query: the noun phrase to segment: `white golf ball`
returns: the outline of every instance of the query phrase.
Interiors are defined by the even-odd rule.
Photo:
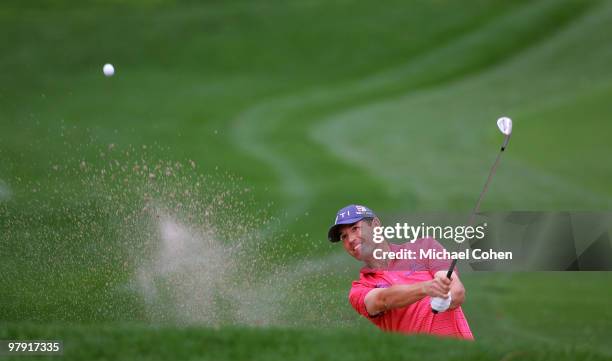
[[[108,63],[103,66],[103,72],[105,76],[109,77],[114,75],[115,70],[113,65],[109,63]]]

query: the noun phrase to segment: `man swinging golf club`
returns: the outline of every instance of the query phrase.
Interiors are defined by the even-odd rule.
[[[353,282],[349,295],[349,300],[354,309],[384,331],[390,331],[408,333],[423,333],[467,339],[473,339],[471,331],[461,308],[465,295],[464,287],[455,271],[450,280],[446,275],[451,261],[378,259],[373,256],[375,248],[385,251],[398,252],[403,248],[418,252],[418,248],[433,248],[441,250],[442,246],[433,239],[420,239],[413,243],[408,242],[402,245],[389,243],[385,240],[379,243],[373,242],[372,228],[382,226],[379,219],[369,208],[359,205],[351,205],[339,210],[336,219],[328,234],[329,240],[333,242],[341,242],[347,253],[356,259],[366,263],[360,272],[360,279]],[[432,313],[431,298],[437,298],[441,305],[437,314]]]
[[[341,242],[346,252],[356,259],[366,263],[360,272],[360,278],[352,283],[352,287],[349,293],[349,300],[354,309],[384,331],[408,333],[424,333],[473,340],[473,336],[461,307],[465,299],[465,290],[455,270],[457,260],[387,259],[374,257],[375,251],[398,253],[403,250],[416,252],[420,249],[434,249],[439,252],[444,248],[434,239],[426,238],[403,244],[392,244],[383,239],[382,242],[374,242],[373,233],[374,228],[382,226],[380,220],[368,207],[357,205],[350,205],[338,211],[334,224],[328,231],[328,239],[332,242]],[[512,119],[503,116],[497,120],[498,129],[504,134],[504,141],[470,217],[469,224],[472,223],[487,190],[501,157],[507,146],[512,132]]]

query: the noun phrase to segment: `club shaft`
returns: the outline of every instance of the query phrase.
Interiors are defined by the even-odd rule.
[[[490,170],[489,174],[475,206],[471,214],[468,222],[468,226],[473,224],[477,213],[479,212],[482,201],[488,189],[492,179],[496,171],[498,165],[500,161],[501,157],[507,146],[509,140],[509,136],[506,136],[503,144]],[[451,278],[452,274],[457,263],[457,259],[453,259],[447,273],[447,278]]]

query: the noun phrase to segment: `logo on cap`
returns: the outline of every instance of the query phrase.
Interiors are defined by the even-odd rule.
[[[334,224],[329,230],[328,235],[329,240],[333,242],[339,241],[338,226],[345,224],[355,223],[365,218],[371,218],[375,217],[374,213],[368,208],[364,206],[360,205],[350,205],[339,210],[335,219]]]

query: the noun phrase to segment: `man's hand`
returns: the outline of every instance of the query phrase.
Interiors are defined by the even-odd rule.
[[[446,271],[440,271],[435,274],[434,279],[418,283],[407,285],[394,285],[388,288],[376,288],[369,291],[364,299],[365,306],[368,313],[373,316],[385,311],[406,306],[422,299],[427,296],[434,298],[439,297],[447,300],[449,292],[451,293],[452,301],[449,309],[453,309],[461,305],[464,299],[464,289],[458,277],[454,273],[451,281],[446,276]]]
[[[422,299],[428,295],[444,295],[448,294],[448,285],[445,285],[443,281],[432,280],[408,285],[404,284],[394,285],[387,288],[376,288],[369,291],[364,298],[366,309],[369,315],[374,316],[385,311],[406,306]]]
[[[452,297],[450,292],[447,297],[449,298],[444,298],[434,297],[430,299],[430,303],[431,307],[434,312],[435,313],[439,312],[443,312],[449,309],[452,301]]]
[[[450,310],[459,307],[464,302],[465,298],[465,289],[456,272],[451,275],[450,286],[450,290],[452,298],[452,302],[450,306]],[[448,271],[446,270],[442,270],[435,273],[434,279],[444,279],[449,281],[446,276]]]
[[[433,280],[423,282],[423,292],[430,297],[434,297],[447,298],[450,291],[451,281],[450,279],[446,278],[446,275],[441,275],[441,272],[437,272]]]

